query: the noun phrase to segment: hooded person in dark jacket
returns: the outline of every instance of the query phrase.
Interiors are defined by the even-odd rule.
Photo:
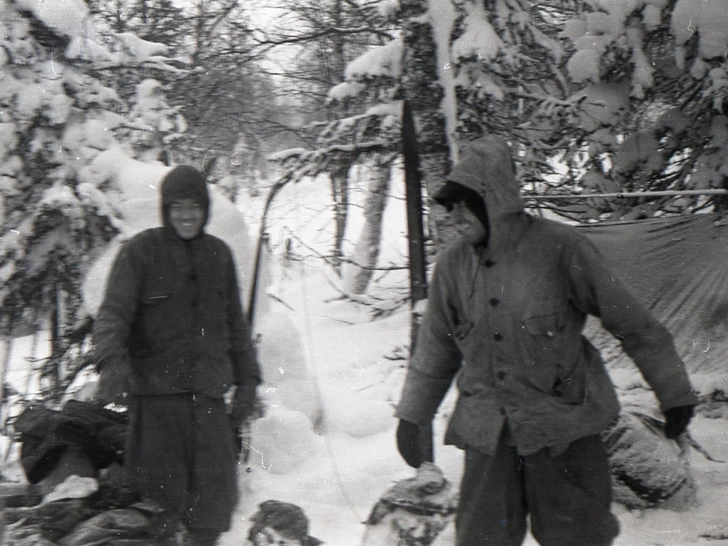
[[[126,474],[132,485],[145,497],[160,504],[166,511],[160,535],[172,537],[182,523],[195,546],[214,545],[219,534],[229,528],[231,514],[237,502],[235,431],[253,410],[260,373],[249,327],[243,313],[233,255],[225,242],[203,231],[209,216],[210,201],[204,175],[190,166],[176,166],[165,176],[161,188],[161,211],[163,226],[145,231],[133,237],[121,249],[112,268],[103,301],[98,314],[94,337],[100,380],[99,401],[109,403],[123,391],[127,394],[130,424],[125,455]],[[224,396],[234,387],[231,407],[227,409]]]
[[[620,408],[616,394],[599,353],[582,334],[588,314],[600,318],[604,327],[617,337],[654,391],[666,418],[665,435],[673,439],[685,431],[698,401],[670,334],[614,275],[592,243],[570,226],[528,215],[524,210],[508,144],[496,137],[487,136],[469,144],[434,200],[447,207],[462,237],[438,257],[427,306],[396,413],[400,421],[397,433],[398,447],[406,462],[416,468],[422,463],[432,438],[422,438],[452,382],[457,383],[459,398],[449,422],[444,441],[466,450],[456,527],[458,546],[518,546],[525,538],[528,516],[532,533],[541,545],[607,546],[619,531],[618,521],[610,511],[611,489],[608,461],[600,436],[617,418]]]

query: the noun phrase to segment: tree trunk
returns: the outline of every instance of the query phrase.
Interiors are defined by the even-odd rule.
[[[340,265],[343,254],[343,244],[348,218],[349,194],[349,185],[348,176],[350,168],[350,164],[339,164],[330,173],[331,182],[332,198],[334,206],[335,224],[336,228],[334,240],[333,256],[334,264],[341,275]]]
[[[365,163],[369,172],[370,180],[364,207],[364,224],[358,241],[355,247],[351,263],[344,268],[344,288],[346,292],[359,295],[366,292],[379,256],[383,215],[386,204],[386,199],[389,187],[391,157],[382,157],[378,155],[371,155]]]
[[[4,389],[11,358],[14,339],[9,337],[0,341],[0,355],[3,355],[0,359],[0,422],[4,423],[5,421],[3,411],[5,408],[4,398],[6,393]]]
[[[404,34],[405,50],[403,64],[403,94],[412,107],[417,133],[417,139],[423,183],[428,195],[432,195],[445,180],[450,167],[450,148],[448,143],[445,119],[442,108],[445,91],[441,83],[438,64],[438,51],[433,29],[426,14],[430,3],[426,0],[401,0],[400,4],[404,21]],[[448,222],[443,210],[435,206],[428,217],[429,236],[438,250],[448,241]]]
[[[41,377],[44,382],[42,386],[48,389],[48,395],[51,400],[59,400],[62,394],[61,388],[63,373],[60,362],[63,351],[63,338],[62,334],[64,318],[64,295],[60,285],[60,281],[55,280],[52,290],[53,300],[51,304],[49,323],[50,321],[50,357],[41,372]],[[62,274],[61,270],[57,273]]]
[[[402,129],[401,133],[405,176],[408,246],[409,256],[410,292],[411,315],[410,352],[414,351],[421,318],[421,312],[419,303],[427,299],[427,261],[424,243],[424,232],[421,173],[419,166],[420,161],[417,149],[415,126],[409,102],[405,100],[402,107]]]

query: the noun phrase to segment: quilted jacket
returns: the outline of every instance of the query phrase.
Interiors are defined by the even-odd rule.
[[[216,397],[225,393],[232,384],[259,383],[260,374],[249,328],[241,307],[235,268],[230,248],[221,240],[205,233],[191,240],[184,240],[176,236],[169,225],[144,231],[132,238],[120,250],[109,277],[107,291],[97,319],[94,337],[99,368],[111,365],[127,372],[130,378],[129,393],[134,394],[167,394],[193,392]]]
[[[698,403],[669,331],[653,318],[648,309],[615,277],[593,244],[570,226],[525,214],[506,143],[488,136],[470,145],[448,179],[476,190],[485,200],[490,224],[487,245],[459,241],[439,255],[433,276],[428,303],[396,413],[397,417],[419,424],[429,423],[454,380],[460,393],[444,439],[448,443],[494,453],[506,420],[518,452],[525,456],[545,447],[557,448],[585,436],[602,432],[616,419],[620,409],[616,393],[599,353],[582,334],[588,314],[600,318],[605,328],[618,338],[655,393],[663,410]]]

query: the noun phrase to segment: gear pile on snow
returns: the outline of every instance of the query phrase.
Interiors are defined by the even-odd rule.
[[[117,546],[148,546],[154,544],[160,522],[157,517],[163,511],[156,504],[145,502],[113,476],[112,469],[119,469],[123,458],[123,442],[126,425],[126,416],[86,402],[70,401],[60,410],[52,410],[39,405],[28,406],[12,424],[22,443],[20,461],[28,483],[0,483],[0,543],[4,546],[100,546],[110,544]]]
[[[688,445],[681,446],[678,442],[665,438],[663,430],[664,422],[646,413],[623,411],[614,426],[602,436],[609,456],[613,487],[614,500],[632,509],[641,509],[653,507],[658,505],[675,509],[687,509],[694,505],[696,491],[687,456]]]
[[[431,544],[446,525],[452,520],[457,509],[457,494],[450,483],[436,465],[426,462],[418,469],[416,477],[401,480],[384,493],[374,507],[367,521],[362,546],[390,546],[394,544],[401,546],[427,546]]]
[[[21,463],[29,482],[35,484],[46,478],[54,470],[66,453],[74,450],[95,469],[103,469],[114,463],[122,463],[127,419],[126,414],[105,409],[95,404],[70,399],[61,410],[53,410],[40,405],[31,405],[24,410],[13,423],[13,428],[19,435],[22,443],[21,454]]]
[[[156,504],[141,501],[134,493],[122,487],[98,481],[94,478],[71,475],[38,503],[32,504],[30,500],[39,496],[31,493],[39,486],[30,485],[25,491],[12,495],[3,494],[3,500],[0,542],[4,546],[103,546],[109,544],[117,546],[150,546],[156,543],[154,537],[162,524],[156,517],[163,512]],[[4,484],[0,484],[0,492],[4,489]]]

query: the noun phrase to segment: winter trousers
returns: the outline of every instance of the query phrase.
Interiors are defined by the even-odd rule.
[[[541,546],[610,546],[620,530],[618,520],[610,511],[611,485],[607,455],[599,435],[578,439],[557,455],[552,455],[549,449],[543,449],[531,455],[520,456],[503,436],[495,457],[474,449],[467,449],[460,494],[460,504],[456,520],[457,546],[518,546],[523,543],[528,527],[526,517],[530,516],[531,532]]]
[[[126,473],[132,487],[147,499],[154,501],[167,511],[160,520],[161,533],[174,533],[180,522],[186,527],[194,546],[213,546],[218,535],[229,528],[231,515],[237,503],[237,455],[234,444],[234,437],[223,399],[190,393],[167,395],[131,395],[129,408],[130,422],[125,461]]]

